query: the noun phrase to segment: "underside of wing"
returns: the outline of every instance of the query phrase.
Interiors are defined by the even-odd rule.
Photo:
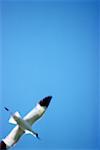
[[[16,132],[15,133],[14,140],[17,142],[20,138],[25,132],[18,126]]]
[[[51,100],[52,96],[48,96],[48,97],[43,98],[45,99],[40,100],[40,101],[32,111],[27,114],[24,118],[25,122],[26,121],[31,125],[43,115],[47,108]]]
[[[5,139],[2,140],[6,143],[6,144],[9,148],[10,147],[16,144],[17,142],[24,133],[24,131],[17,125],[10,133]]]
[[[37,106],[23,118],[25,121],[26,121],[31,125],[42,116],[45,111],[45,108],[41,107],[38,103]]]

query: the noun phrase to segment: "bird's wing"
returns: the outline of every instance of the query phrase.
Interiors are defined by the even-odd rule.
[[[23,119],[26,121],[31,125],[43,115],[46,110],[46,109],[48,106],[50,102],[52,97],[51,96],[47,96],[49,97],[46,97],[40,101],[39,102],[33,110],[26,115]]]
[[[41,107],[38,103],[37,106],[23,118],[25,121],[26,121],[31,125],[42,116],[45,111],[45,108]]]
[[[24,131],[17,125],[10,133],[7,137],[3,140],[8,147],[10,147],[16,144],[17,142],[24,133]]]

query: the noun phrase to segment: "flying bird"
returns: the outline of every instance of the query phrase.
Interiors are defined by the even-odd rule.
[[[6,107],[4,107],[6,111],[8,111],[10,110]]]
[[[20,114],[18,113],[20,112],[11,113],[11,116],[9,120],[9,123],[15,124],[16,125],[12,131],[3,139],[2,140],[0,143],[0,150],[6,150],[12,147],[16,144],[23,134],[30,134],[39,139],[38,133],[33,130],[32,127],[32,126],[35,122],[36,121],[43,115],[49,105],[50,102],[52,98],[52,96],[48,96],[39,101],[35,107],[35,108],[32,109],[26,116],[22,118]],[[11,111],[6,107],[4,107],[6,111]]]

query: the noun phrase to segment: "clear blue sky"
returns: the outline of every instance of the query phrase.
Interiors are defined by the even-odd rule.
[[[39,141],[31,136],[32,135],[23,136],[14,149],[14,150],[23,149],[44,149],[51,148],[49,149],[86,148],[94,148],[98,147],[98,136],[99,130],[98,121],[98,105],[99,101],[98,92],[98,86],[99,70],[98,65],[99,61],[98,38],[98,4],[95,2],[87,1],[66,2],[56,1],[48,2],[44,1],[32,2],[23,2],[3,1],[2,4],[2,77],[1,112],[1,119],[2,133],[1,138],[5,137],[14,126],[8,123],[9,115],[3,108],[5,106],[9,107],[13,111],[19,111],[23,116],[33,108],[40,99],[48,95],[52,95],[53,97],[52,101],[47,111],[42,119],[33,126],[33,129],[37,131],[42,140]]]

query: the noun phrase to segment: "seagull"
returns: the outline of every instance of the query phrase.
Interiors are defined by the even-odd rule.
[[[20,114],[19,113],[19,112],[12,113],[7,107],[4,107],[6,111],[10,112],[11,118],[10,116],[9,123],[16,125],[15,126],[9,134],[3,139],[2,140],[0,143],[0,150],[6,150],[16,145],[16,144],[19,140],[23,134],[30,134],[38,139],[40,139],[37,132],[32,129],[32,125],[43,115],[48,107],[50,102],[52,98],[52,96],[48,96],[39,101],[35,107],[35,108],[32,109],[27,115],[22,118]]]

